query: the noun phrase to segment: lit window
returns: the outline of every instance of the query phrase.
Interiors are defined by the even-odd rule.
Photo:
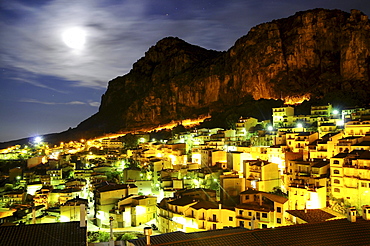
[[[334,188],[334,192],[340,192],[340,189],[338,188]]]
[[[280,224],[281,224],[281,218],[277,218],[277,223]]]
[[[339,184],[341,182],[337,179],[335,179],[334,182],[335,184]]]

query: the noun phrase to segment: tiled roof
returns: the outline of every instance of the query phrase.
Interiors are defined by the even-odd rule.
[[[284,197],[277,195],[268,193],[264,193],[263,196],[271,200],[272,201],[277,202],[283,204],[288,201],[288,199]]]
[[[239,194],[261,194],[265,197],[272,201],[280,203],[282,203],[282,204],[288,201],[288,199],[284,197],[277,195],[260,191],[255,190],[251,189],[248,189],[244,191]]]
[[[348,156],[348,153],[340,153],[336,155],[331,158],[344,158]]]
[[[109,191],[123,189],[128,189],[128,187],[131,188],[136,188],[137,186],[133,184],[118,184],[114,185],[108,185],[97,188],[96,190],[100,192],[104,192]]]
[[[367,152],[364,152],[361,154],[360,155],[358,158],[359,159],[370,159],[370,151],[365,151]]]
[[[321,222],[322,222],[335,217],[335,216],[320,209],[306,209],[306,211],[304,210],[287,210],[288,213],[305,221],[308,223]]]
[[[362,142],[351,145],[353,146],[370,146],[370,141],[362,141]]]
[[[240,228],[233,228],[193,233],[184,233],[180,232],[163,234],[151,237],[151,245],[195,246],[205,246],[230,245],[234,246],[257,245],[275,245],[279,246],[296,245],[308,246],[327,245],[370,245],[370,222],[357,217],[357,222],[350,222],[346,219],[331,220],[326,222],[302,224],[298,225],[251,231]],[[133,245],[145,246],[145,238],[129,240]]]
[[[330,164],[330,162],[328,161],[319,161],[315,163],[311,166],[313,167],[320,168]]]
[[[214,230],[190,233],[186,233],[178,231],[159,235],[151,236],[151,245],[170,245],[175,244],[179,242],[187,242],[188,244],[183,245],[198,245],[197,242],[198,240],[202,240],[209,237],[217,237],[230,234],[228,233],[233,233],[244,232],[248,229],[237,227],[239,228],[231,228]],[[132,244],[139,246],[147,246],[145,238],[138,238],[140,239],[129,240]],[[226,243],[223,245],[231,245]],[[206,246],[213,245],[210,244]]]
[[[218,209],[219,207],[220,206],[216,203],[207,201],[200,201],[195,204],[191,206],[192,208],[197,209]]]
[[[6,226],[0,226],[0,245],[13,246],[27,245],[28,246],[70,246],[87,245],[87,234],[86,227],[79,227],[79,221],[75,222],[57,223],[34,224],[32,225]]]
[[[174,200],[170,202],[167,202],[172,205],[184,206],[189,204],[194,203],[197,201],[192,198],[193,197],[187,196],[185,196]]]

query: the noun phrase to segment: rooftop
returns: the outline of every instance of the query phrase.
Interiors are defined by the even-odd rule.
[[[328,245],[369,245],[370,239],[370,222],[358,217],[356,222],[350,222],[346,219],[339,219],[316,223],[309,223],[291,226],[279,227],[269,229],[255,230],[248,230],[240,227],[191,233],[176,232],[157,235],[151,237],[151,244],[154,245],[193,246],[226,245],[240,246],[249,245],[280,245],[284,246],[291,245],[303,245],[307,246]],[[145,238],[139,238],[141,239],[129,240],[133,245],[142,246],[146,245]]]
[[[76,246],[80,245],[87,246],[87,231],[86,227],[80,227],[80,221],[73,221],[75,222],[57,223],[36,224],[30,225],[6,226],[0,226],[0,245],[13,246],[25,245],[32,246],[67,246],[71,245]]]
[[[337,217],[333,215],[320,209],[308,209],[304,210],[287,210],[288,213],[303,220],[308,223],[321,222],[325,221],[329,219],[331,219]]]

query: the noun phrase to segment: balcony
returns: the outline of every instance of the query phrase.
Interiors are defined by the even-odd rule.
[[[218,218],[208,218],[208,221],[211,222],[220,222],[216,219]]]

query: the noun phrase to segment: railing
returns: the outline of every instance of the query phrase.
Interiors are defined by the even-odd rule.
[[[209,218],[208,221],[211,222],[218,222],[217,218]]]

